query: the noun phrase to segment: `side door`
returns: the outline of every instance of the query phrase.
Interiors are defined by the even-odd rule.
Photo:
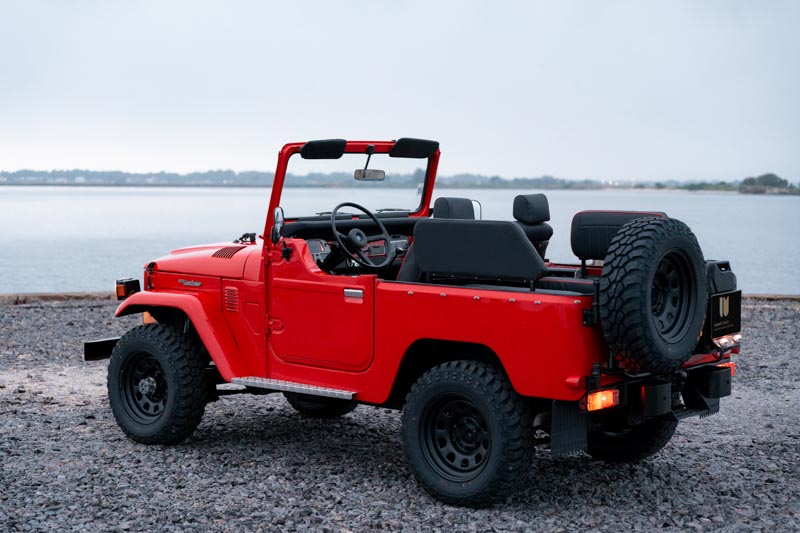
[[[269,352],[283,362],[307,366],[354,372],[364,371],[371,365],[373,357],[374,275],[338,276],[305,270],[302,260],[293,260],[273,263],[269,269],[267,296],[271,329],[268,339]]]

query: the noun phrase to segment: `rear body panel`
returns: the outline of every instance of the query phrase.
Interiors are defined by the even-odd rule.
[[[380,356],[383,372],[393,374],[409,346],[421,338],[473,343],[488,347],[500,359],[515,389],[522,395],[553,399],[578,400],[584,393],[585,377],[591,373],[593,363],[601,361],[604,356],[602,337],[598,329],[581,327],[583,310],[591,307],[591,296],[559,296],[529,292],[477,289],[437,285],[378,282],[376,293],[376,351]]]

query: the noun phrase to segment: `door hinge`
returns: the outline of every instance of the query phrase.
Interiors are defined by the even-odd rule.
[[[277,319],[268,319],[268,330],[271,332],[281,332],[284,328],[283,322]]]
[[[266,262],[281,262],[283,259],[282,252],[278,250],[271,250],[267,252],[266,257]]]
[[[284,244],[284,247],[279,250],[271,250],[267,252],[266,257],[266,262],[273,262],[278,263],[285,260],[285,261],[289,262],[291,258],[293,250],[292,248],[288,247]]]

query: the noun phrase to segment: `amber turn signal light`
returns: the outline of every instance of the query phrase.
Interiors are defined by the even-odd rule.
[[[594,411],[609,408],[619,404],[619,391],[615,389],[607,390],[595,392],[588,395],[586,405],[587,411]]]
[[[123,300],[132,294],[141,290],[139,280],[131,278],[116,280],[115,294],[118,300]]]
[[[730,368],[731,373],[731,377],[735,376],[735,363],[736,362],[731,361],[727,362],[715,365],[718,368]]]

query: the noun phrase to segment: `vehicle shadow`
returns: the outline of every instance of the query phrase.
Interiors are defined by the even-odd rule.
[[[195,448],[205,448],[217,455],[221,449],[226,454],[241,455],[236,460],[247,461],[255,457],[276,464],[286,463],[319,466],[327,464],[336,464],[344,467],[356,477],[363,479],[364,473],[379,468],[406,474],[402,444],[400,438],[400,419],[397,413],[361,406],[353,413],[336,419],[314,419],[297,414],[283,399],[276,401],[271,399],[266,405],[243,408],[229,403],[211,407],[198,431],[186,445]]]
[[[272,401],[265,408],[244,409],[228,406],[213,410],[191,441],[183,446],[203,449],[221,462],[243,464],[255,461],[277,474],[301,476],[310,471],[317,477],[322,471],[345,477],[350,483],[403,483],[403,490],[425,494],[419,486],[408,487],[410,472],[404,454],[400,431],[399,413],[362,407],[352,414],[332,420],[318,420],[304,417],[296,413],[282,401]],[[636,493],[636,499],[629,504],[631,509],[650,504],[654,507],[663,501],[684,495],[674,463],[656,458],[634,465],[613,465],[584,456],[554,459],[545,448],[538,448],[522,489],[503,504],[493,507],[510,509],[523,506],[529,511],[538,509],[543,513],[552,513],[555,504],[559,513],[606,505],[620,510],[621,503],[606,494]],[[432,499],[431,504],[444,505]]]

